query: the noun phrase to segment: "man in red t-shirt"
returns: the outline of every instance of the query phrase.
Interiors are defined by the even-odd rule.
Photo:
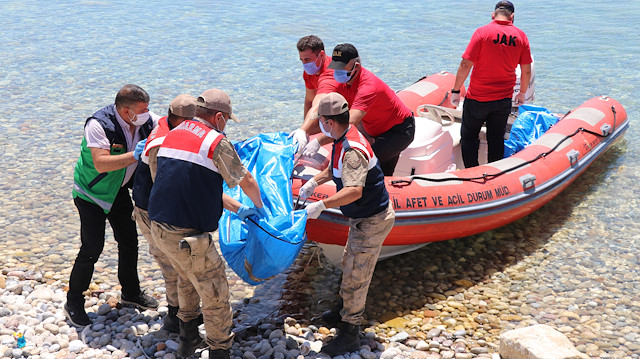
[[[305,125],[309,126],[309,123],[318,123],[317,104],[324,95],[333,92],[341,94],[349,103],[350,123],[354,124],[367,138],[380,162],[381,167],[385,176],[392,175],[401,152],[413,141],[415,130],[415,121],[411,110],[402,102],[391,88],[374,74],[362,67],[357,50],[352,44],[338,44],[334,49],[332,55],[332,61],[329,65],[328,69],[334,69],[333,79],[319,82],[317,95],[305,121]],[[330,141],[328,137],[315,139],[306,146],[303,153],[307,155],[314,155],[321,145]]]
[[[522,74],[520,89],[515,98],[516,105],[523,104],[531,76],[531,65],[532,61],[528,39],[524,32],[513,25],[514,15],[514,5],[509,1],[501,1],[496,4],[492,17],[492,22],[476,29],[462,57],[452,92],[451,102],[456,106],[460,100],[460,89],[473,67],[470,81],[463,107],[461,134],[461,147],[464,164],[466,168],[478,166],[479,133],[483,124],[486,123],[488,150],[488,163],[504,158],[504,135],[512,104],[513,89],[516,81],[515,68],[520,65]]]
[[[304,68],[303,77],[305,85],[304,118],[306,118],[316,96],[319,83],[327,79],[333,79],[333,70],[327,68],[332,58],[325,55],[324,45],[321,39],[314,35],[309,35],[300,39],[297,44],[300,58]],[[289,135],[299,144],[299,152],[301,152],[308,142],[308,135],[319,133],[320,131],[316,120],[315,124],[310,123],[310,126],[302,126]]]

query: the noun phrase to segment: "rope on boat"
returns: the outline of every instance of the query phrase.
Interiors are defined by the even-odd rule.
[[[474,181],[494,179],[502,175],[518,169],[522,167],[530,164],[542,158],[555,151],[563,142],[581,132],[585,132],[598,137],[606,138],[612,133],[610,132],[605,135],[580,127],[573,134],[565,136],[562,140],[557,143],[553,148],[546,152],[540,154],[533,159],[522,163],[505,170],[492,174],[488,174],[486,173],[478,177],[461,177],[439,178],[431,178],[419,176],[412,176],[407,180],[404,179],[391,181],[390,184],[395,186],[412,184],[413,180],[422,180],[432,182],[461,181]],[[612,109],[614,116],[614,125],[616,116],[615,108],[612,105]]]

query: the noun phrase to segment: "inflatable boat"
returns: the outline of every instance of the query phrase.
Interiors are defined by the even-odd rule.
[[[510,223],[531,213],[552,199],[571,184],[592,163],[618,140],[630,126],[624,107],[615,100],[606,96],[592,98],[566,114],[557,115],[557,122],[523,149],[499,161],[487,163],[486,146],[482,130],[479,156],[480,166],[464,169],[460,149],[461,110],[453,107],[448,98],[456,75],[443,72],[422,79],[397,94],[416,115],[416,135],[411,145],[402,152],[393,176],[385,177],[386,186],[396,212],[395,226],[384,243],[380,259],[412,250],[431,242],[453,239],[484,232]],[[307,239],[317,242],[329,258],[335,261],[341,257],[348,231],[348,219],[336,208],[324,210],[318,219],[307,221]],[[296,198],[300,186],[329,164],[331,145],[326,145],[313,157],[302,156],[297,160],[293,174],[293,193],[295,202],[304,203]],[[312,195],[304,204],[326,198],[336,192],[335,184],[331,181],[317,187]],[[510,117],[505,137],[509,137],[510,129],[518,117],[516,108]]]

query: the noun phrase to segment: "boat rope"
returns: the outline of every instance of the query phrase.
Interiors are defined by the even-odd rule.
[[[502,175],[518,169],[522,167],[530,164],[540,159],[545,157],[556,150],[563,142],[581,132],[585,132],[595,136],[605,138],[611,134],[609,132],[605,135],[580,127],[572,134],[566,136],[556,144],[553,148],[546,152],[540,154],[533,159],[529,160],[507,169],[496,173],[490,174],[485,173],[481,176],[475,177],[460,177],[438,178],[431,178],[419,176],[412,176],[407,180],[403,179],[399,180],[390,181],[390,184],[394,186],[411,184],[415,180],[422,180],[432,182],[461,181],[474,181],[494,179]],[[615,123],[615,110],[613,110],[614,116],[614,125]]]

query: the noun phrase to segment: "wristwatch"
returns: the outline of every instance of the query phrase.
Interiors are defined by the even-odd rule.
[[[461,90],[457,90],[457,91],[453,89],[451,89],[451,93],[454,94],[458,94],[462,91]]]

